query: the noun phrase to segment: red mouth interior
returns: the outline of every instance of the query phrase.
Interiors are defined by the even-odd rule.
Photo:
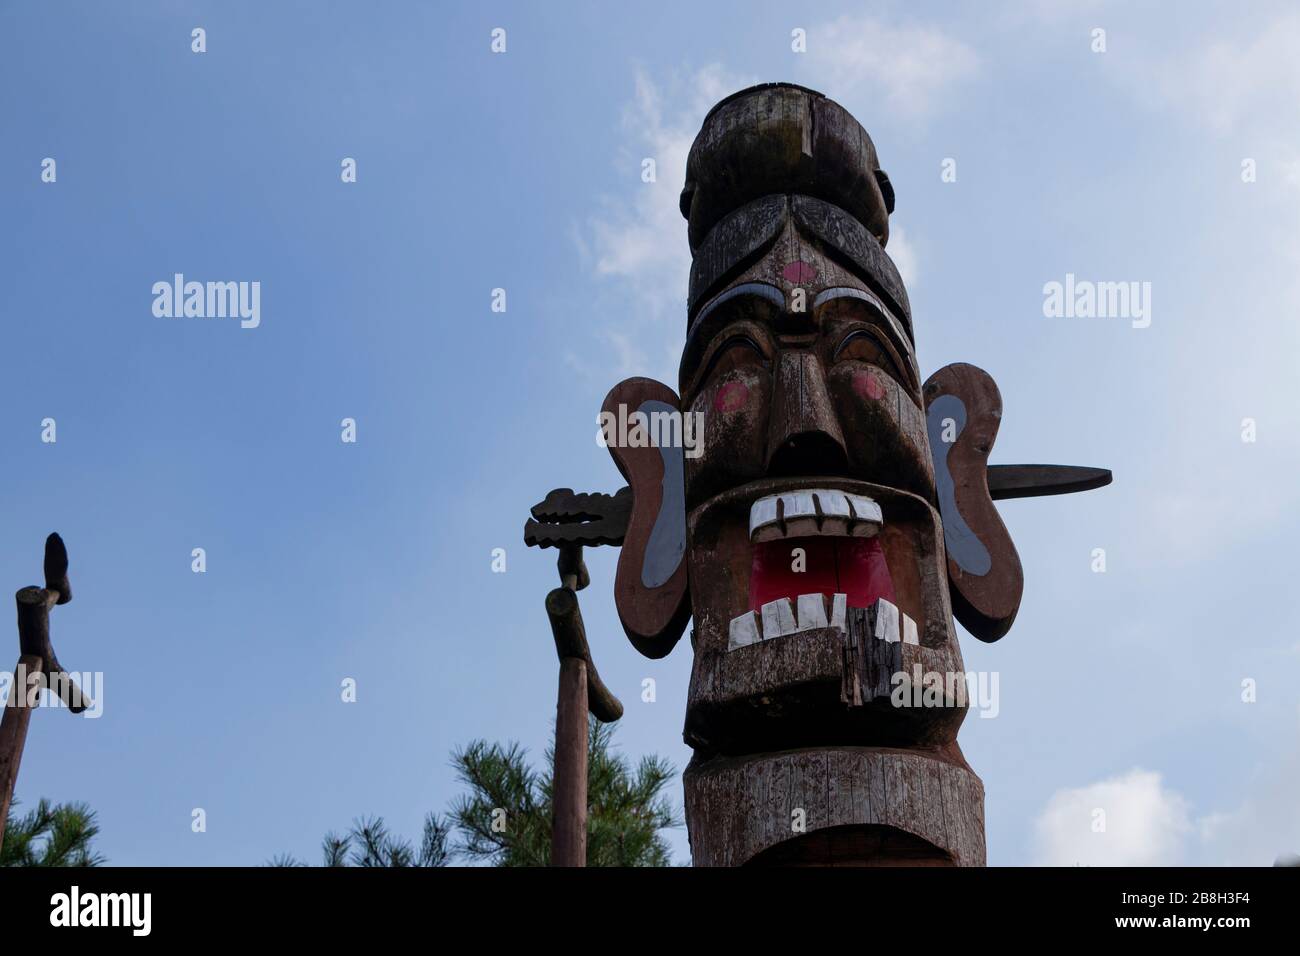
[[[812,536],[772,540],[752,545],[753,556],[749,588],[750,609],[758,612],[764,603],[788,597],[793,603],[799,595],[817,593],[826,595],[845,593],[848,607],[868,607],[881,597],[897,604],[893,583],[881,544],[877,537]],[[796,557],[792,552],[797,548],[803,549],[806,560],[805,570],[796,571]]]

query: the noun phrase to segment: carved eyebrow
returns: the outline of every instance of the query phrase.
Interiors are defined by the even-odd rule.
[[[914,390],[919,388],[919,372],[911,366],[900,362],[898,349],[887,342],[887,336],[883,335],[878,327],[868,326],[860,326],[849,331],[832,353],[832,359],[836,360],[853,339],[863,338],[869,340],[883,353],[888,366],[886,371],[906,387]],[[909,360],[910,355],[902,353]]]
[[[868,292],[851,287],[832,287],[824,290],[816,296],[813,303],[814,307],[834,298],[855,298],[870,302],[885,312],[888,311],[877,297]]]
[[[844,298],[852,298],[862,300],[876,307],[889,323],[892,331],[904,342],[910,341],[904,332],[899,322],[889,309],[879,298],[869,292],[851,287],[832,287],[824,290],[815,297],[813,304],[814,309],[828,301]]]
[[[720,306],[729,301],[743,297],[752,297],[764,300],[783,312],[786,304],[784,294],[777,286],[764,282],[748,282],[724,291],[705,304],[689,326],[679,366],[679,377],[689,368],[693,370],[691,374],[691,382],[698,381],[698,368],[696,364],[709,340],[701,338],[705,329],[705,323]]]
[[[813,310],[827,302],[833,302],[837,299],[859,299],[875,307],[884,317],[897,340],[904,346],[897,350],[907,366],[907,371],[913,373],[915,380],[920,381],[920,369],[909,338],[905,334],[897,320],[887,306],[872,294],[852,286],[836,286],[831,289],[823,289],[813,301]],[[841,342],[840,347],[845,344]]]
[[[725,302],[741,296],[753,296],[767,300],[780,309],[784,309],[786,304],[783,292],[775,286],[764,282],[748,282],[725,291],[712,299],[703,307],[692,323],[687,335],[688,341],[709,315]]]
[[[912,352],[911,339],[905,333],[899,322],[887,306],[877,297],[871,293],[852,287],[832,287],[824,290],[816,296],[813,302],[814,311],[825,302],[846,298],[858,299],[873,305],[887,321],[891,330],[900,342],[905,343],[907,347],[901,350],[905,358],[912,366],[912,370],[919,377],[919,367]]]
[[[683,354],[682,369],[688,357],[693,358],[690,379],[683,379],[681,396],[684,402],[693,397],[722,354],[733,346],[741,344],[751,348],[765,363],[771,365],[774,347],[765,334],[762,324],[751,319],[744,319],[727,325],[702,345],[693,349],[690,342]]]

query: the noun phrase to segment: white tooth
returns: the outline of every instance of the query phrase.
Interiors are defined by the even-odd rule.
[[[859,521],[865,521],[877,525],[883,524],[883,517],[879,505],[871,499],[857,495],[846,495],[852,506],[855,518]]]
[[[787,520],[793,517],[816,517],[813,491],[797,491],[781,495],[784,505],[784,516]]]
[[[800,595],[797,600],[798,629],[801,631],[816,628],[824,628],[828,627],[824,599],[822,593]]]
[[[748,611],[730,621],[728,651],[759,642],[761,638],[758,627],[758,621],[755,612]]]
[[[902,642],[906,644],[919,645],[919,640],[918,631],[916,622],[904,613],[902,616]]]
[[[851,514],[848,499],[843,493],[833,490],[823,490],[816,490],[816,495],[821,506],[822,513],[827,516],[838,516],[848,518]]]
[[[763,605],[761,609],[762,625],[762,639],[766,640],[792,633],[796,630],[796,625],[792,605],[788,598],[781,598]]]
[[[756,543],[789,536],[794,537],[812,534],[843,535],[870,537],[878,532],[883,521],[882,513],[878,504],[868,497],[848,494],[834,489],[807,489],[766,496],[753,502],[750,509],[749,528],[750,540]]]
[[[900,642],[899,625],[899,613],[898,608],[886,599],[880,598],[875,602],[874,625],[874,637],[889,642]]]
[[[750,533],[751,539],[758,528],[777,523],[777,502],[780,496],[775,495],[759,499],[751,505],[750,524]]]
[[[846,609],[847,603],[846,594],[842,593],[833,594],[832,610],[830,626],[838,628],[842,631],[846,631]]]

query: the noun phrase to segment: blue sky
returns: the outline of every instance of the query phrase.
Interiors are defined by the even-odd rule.
[[[7,366],[0,380],[0,581],[38,583],[43,536],[57,529],[69,544],[76,600],[53,613],[54,646],[69,669],[104,672],[104,716],[34,715],[17,796],[88,801],[102,817],[100,847],[113,864],[254,865],[281,851],[315,859],[321,834],[373,813],[408,835],[457,793],[448,752],[475,737],[519,740],[540,758],[553,722],[556,662],[541,602],[554,581],[553,555],[522,547],[526,510],[553,487],[613,491],[622,481],[593,436],[603,394],[629,373],[675,382],[689,255],[676,203],[688,144],[713,101],[756,80],[804,82],[843,103],[871,133],[899,196],[889,246],[909,285],[923,375],[955,360],[981,365],[999,382],[1006,410],[993,462],[1051,461],[1112,467],[1116,484],[1088,495],[1003,503],[1026,570],[1026,596],[1013,632],[993,647],[962,637],[967,668],[1000,674],[999,716],[967,719],[960,742],[986,787],[989,863],[1262,863],[1300,849],[1299,615],[1292,601],[1300,418],[1294,397],[1300,206],[1300,17],[1284,5],[1182,5],[1180,18],[1119,4],[747,4],[69,3],[0,6],[0,253]],[[654,750],[685,766],[681,727],[690,662],[686,641],[665,661],[642,660],[621,635],[611,598],[615,551],[592,552],[583,608],[601,674],[628,706],[617,737],[630,757]],[[261,282],[261,325],[153,317],[151,286],[179,272],[193,279]],[[1152,322],[1043,317],[1043,285],[1066,277],[1152,283]],[[489,52],[492,28],[507,29],[507,53]],[[342,158],[357,159],[358,182],[340,182]],[[1108,809],[1105,835],[1086,825],[1097,806]],[[190,52],[192,28],[207,30],[207,53]],[[357,420],[357,443],[340,442],[342,418]],[[684,828],[671,836],[679,863],[689,858]],[[190,572],[194,547],[207,550],[207,573]],[[345,677],[358,681],[357,703],[340,702]],[[57,182],[40,182],[43,158],[57,160]],[[641,182],[644,157],[657,159],[657,183]],[[40,441],[44,418],[57,420],[57,443]],[[495,287],[507,289],[507,312],[489,309]],[[640,702],[643,678],[656,679],[657,701]],[[192,809],[206,810],[207,832],[191,832]],[[807,53],[790,50],[794,28],[807,31]],[[507,573],[490,569],[496,547],[507,549]],[[956,159],[957,182],[940,181],[944,159]],[[1091,571],[1093,549],[1106,549],[1107,572]]]

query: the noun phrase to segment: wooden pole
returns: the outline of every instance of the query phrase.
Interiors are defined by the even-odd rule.
[[[560,663],[554,762],[552,866],[581,867],[586,863],[587,811],[587,731],[588,727],[587,678],[586,662],[579,658],[563,657]]]
[[[562,586],[547,594],[546,607],[560,663],[553,772],[552,866],[583,867],[586,863],[587,824],[588,712],[601,722],[614,722],[622,716],[623,705],[603,684],[591,658],[576,592],[590,581],[578,547],[561,548],[559,567]]]
[[[29,688],[36,682],[55,691],[72,713],[80,713],[93,704],[62,667],[54,653],[49,634],[49,612],[52,607],[68,603],[72,599],[66,547],[57,532],[46,538],[44,561],[45,589],[33,586],[20,589],[16,594],[20,655],[15,671],[14,683],[0,722],[0,846],[3,838],[21,761],[32,710],[40,704],[39,696],[28,706]]]
[[[2,846],[9,811],[15,787],[33,707],[27,705],[28,688],[33,677],[39,678],[43,665],[42,657],[32,655],[22,655],[18,660],[14,674],[14,682],[0,722],[0,846]]]

